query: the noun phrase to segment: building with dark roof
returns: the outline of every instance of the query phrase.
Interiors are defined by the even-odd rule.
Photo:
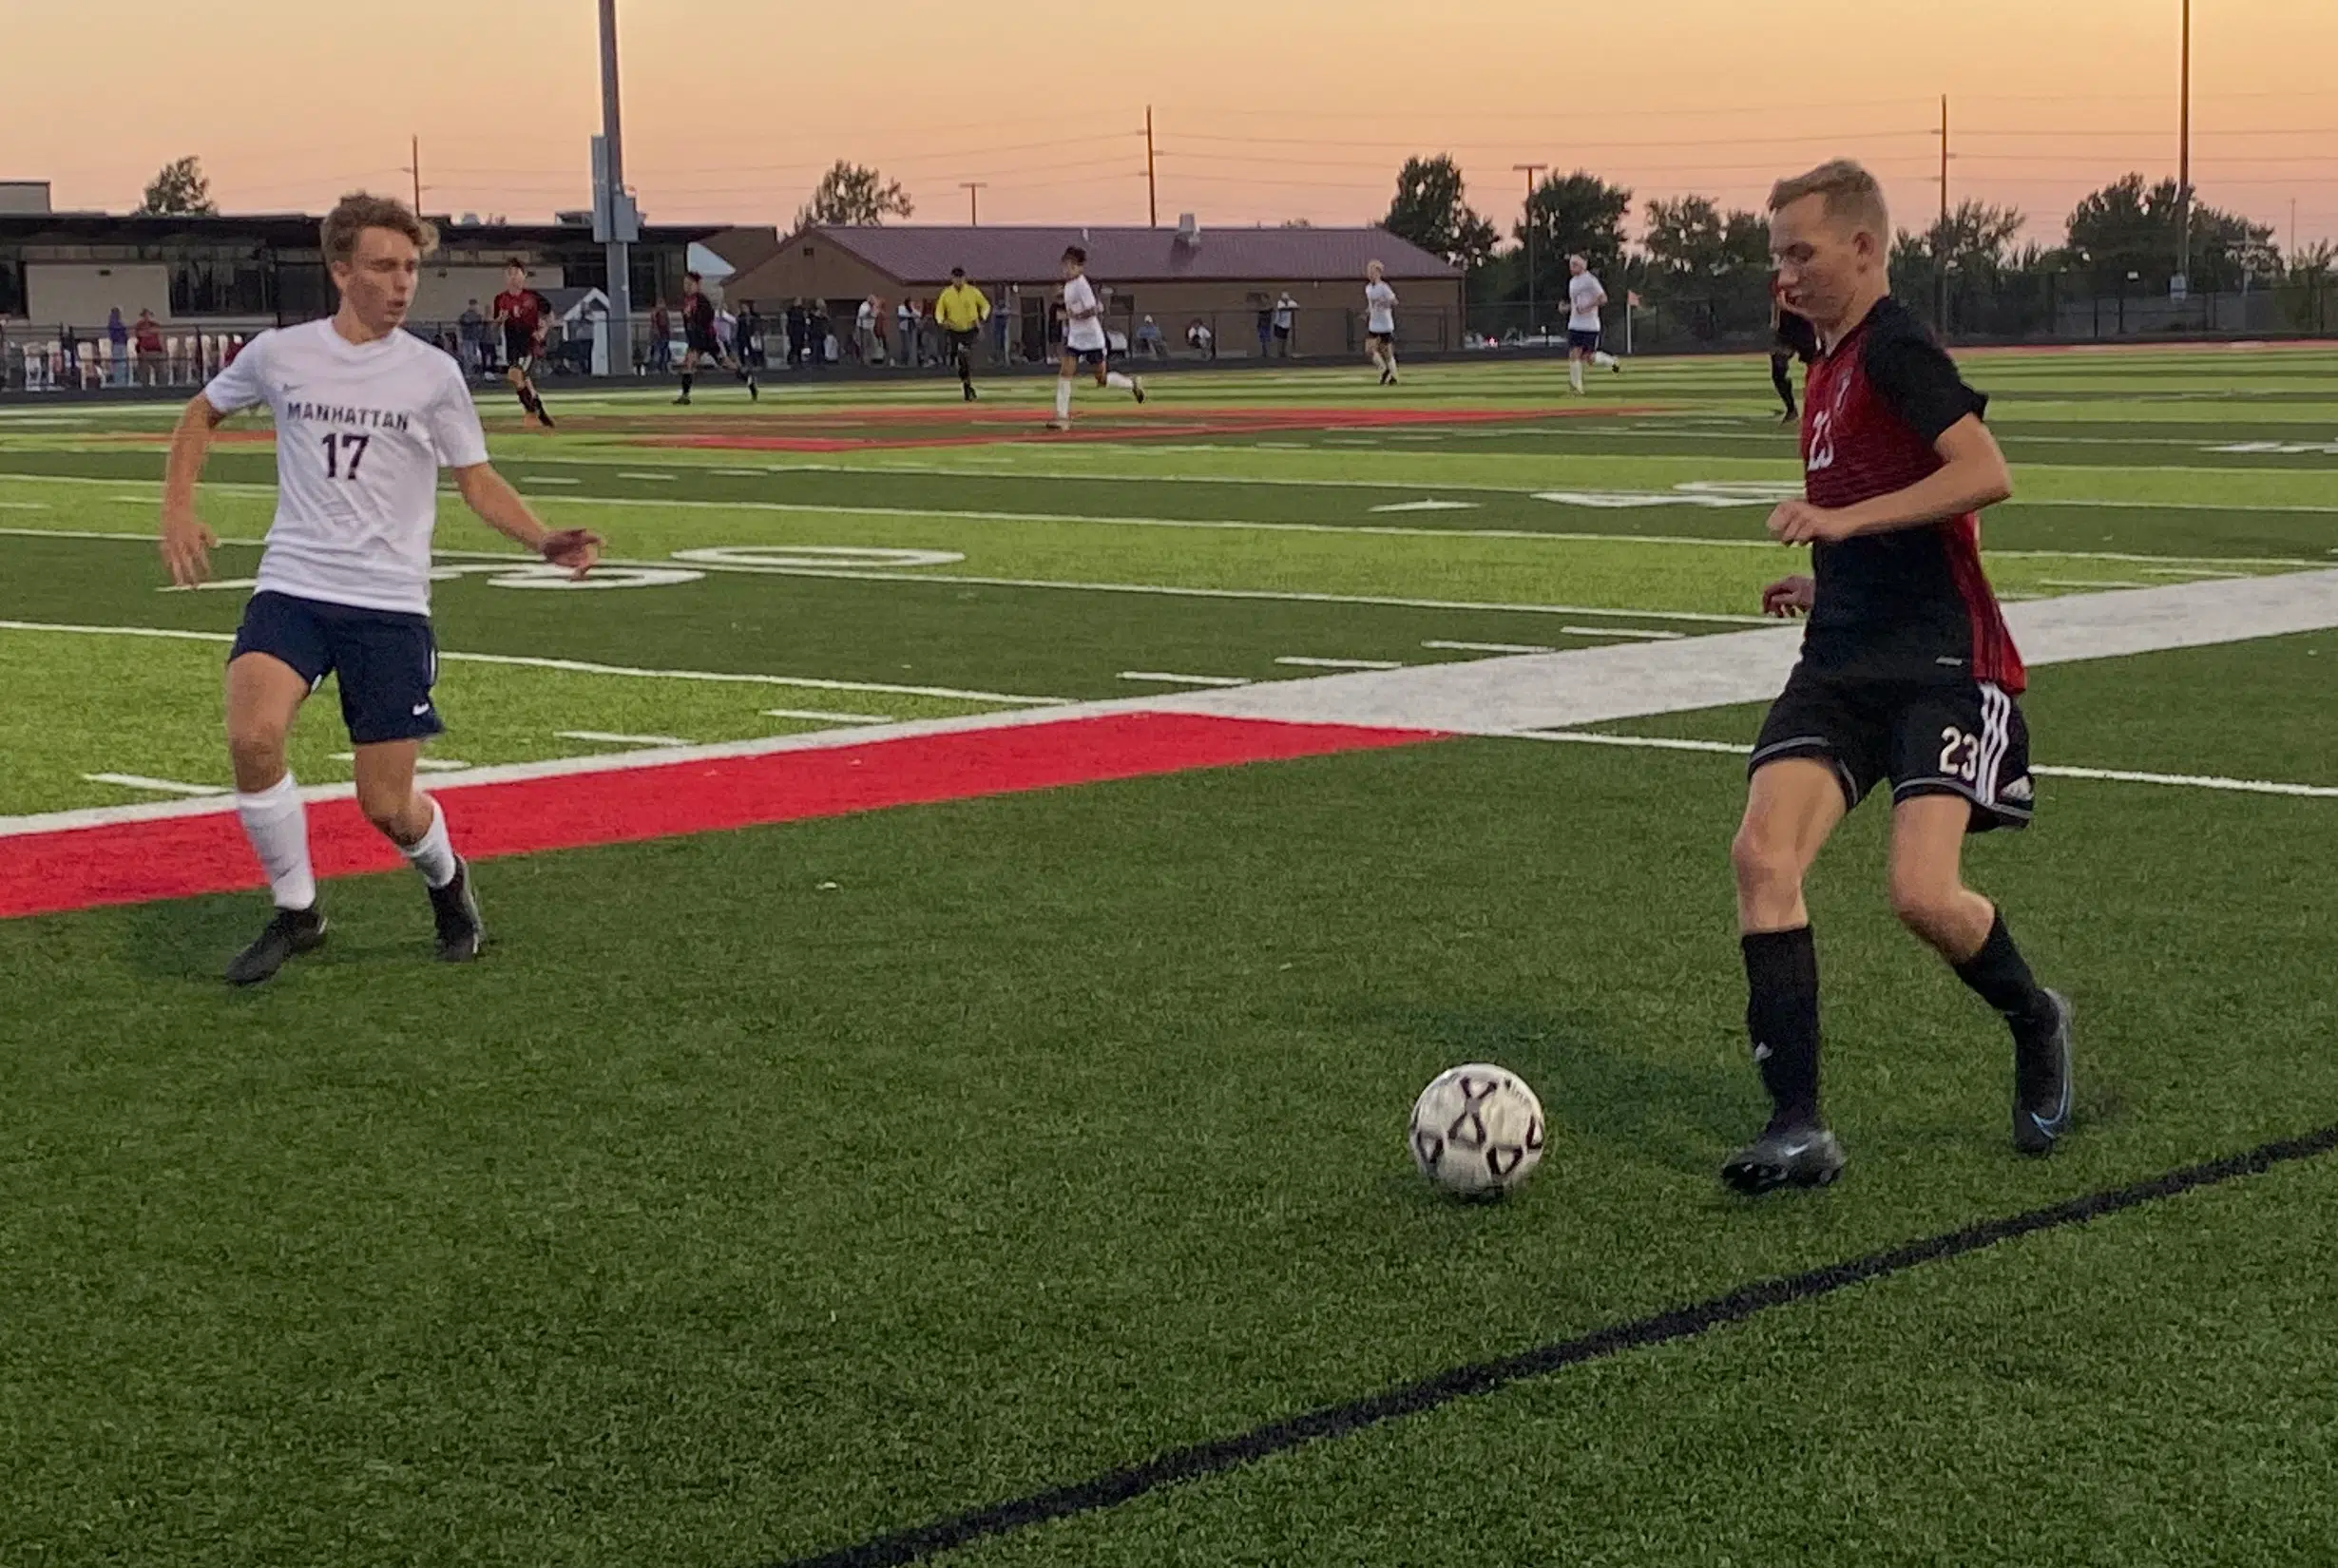
[[[849,321],[859,300],[876,296],[889,313],[900,299],[930,300],[959,266],[1010,316],[1010,330],[1025,357],[1040,357],[1046,345],[1063,252],[1068,244],[1084,247],[1112,330],[1134,338],[1144,316],[1152,316],[1168,343],[1182,352],[1194,323],[1206,325],[1220,357],[1259,354],[1258,319],[1287,296],[1293,301],[1294,347],[1300,354],[1336,354],[1361,348],[1365,266],[1377,258],[1400,296],[1400,346],[1426,350],[1456,347],[1464,299],[1460,270],[1380,228],[1275,228],[1202,230],[1189,221],[1177,228],[1046,226],[811,226],[779,242],[773,257],[725,280],[726,304],[753,300],[768,315],[794,299],[821,300],[837,320]]]
[[[287,214],[161,217],[18,210],[0,204],[0,323],[23,332],[100,326],[115,307],[128,319],[144,308],[165,323],[193,326],[201,331],[241,332],[329,315],[336,302],[319,250],[320,216]],[[412,320],[451,323],[473,298],[485,305],[502,286],[504,263],[514,255],[530,266],[530,283],[542,290],[606,287],[605,250],[578,223],[476,223],[437,216],[440,246],[425,259]],[[715,225],[647,226],[631,252],[631,286],[637,310],[645,316],[658,296],[678,296],[690,244],[702,243],[730,258],[768,257],[776,246],[775,231]]]

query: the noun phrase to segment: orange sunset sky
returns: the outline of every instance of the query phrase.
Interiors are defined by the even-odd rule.
[[[1773,177],[1841,151],[1864,158],[1886,178],[1901,219],[1920,224],[1936,202],[1938,95],[1950,95],[1953,194],[2018,204],[2049,240],[2075,197],[2125,171],[2175,172],[2179,0],[1902,0],[1792,8],[1692,0],[1578,7],[1543,0],[1181,0],[1155,5],[995,7],[920,0],[841,8],[754,0],[620,0],[628,176],[650,220],[787,222],[819,168],[839,156],[876,164],[910,187],[921,220],[964,220],[967,181],[980,181],[983,221],[1144,222],[1144,105],[1156,108],[1162,220],[1191,209],[1207,224],[1376,219],[1407,152],[1450,150],[1462,159],[1475,204],[1508,228],[1527,161],[1588,168],[1646,197],[1697,191],[1751,206]],[[426,209],[535,218],[587,202],[587,141],[600,124],[594,0],[414,0],[376,7],[245,0],[86,0],[80,5],[12,5],[0,108],[0,179],[50,179],[59,207],[127,210],[157,165],[182,153],[201,156],[223,211],[318,211],[346,187],[408,190],[408,135],[419,133]],[[2194,180],[2204,201],[2241,210],[2304,240],[2338,236],[2338,0],[2194,0]]]

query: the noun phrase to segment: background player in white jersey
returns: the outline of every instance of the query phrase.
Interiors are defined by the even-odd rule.
[[[1048,429],[1062,430],[1071,429],[1070,409],[1074,378],[1083,364],[1092,367],[1096,386],[1128,390],[1140,405],[1147,395],[1141,379],[1110,370],[1108,342],[1099,300],[1091,282],[1084,277],[1085,251],[1077,245],[1066,248],[1063,258],[1065,335],[1060,360],[1055,416]]]
[[[1600,309],[1609,301],[1601,283],[1589,270],[1586,257],[1577,253],[1568,258],[1570,276],[1568,290],[1570,312],[1568,325],[1570,387],[1579,394],[1584,392],[1583,363],[1586,359],[1620,374],[1621,364],[1600,348],[1601,323]]]
[[[1375,258],[1368,263],[1368,283],[1365,293],[1367,316],[1367,349],[1371,361],[1380,371],[1380,385],[1387,386],[1396,382],[1395,310],[1399,302],[1394,291],[1384,279],[1384,264]]]
[[[438,468],[450,468],[465,502],[494,529],[580,576],[596,561],[600,539],[584,530],[548,531],[489,463],[478,413],[458,363],[400,328],[415,293],[421,258],[436,235],[399,201],[359,194],[345,197],[322,223],[321,249],[341,301],[333,318],[262,333],[186,406],[172,438],[163,506],[161,551],[176,584],[194,587],[207,579],[214,535],[197,517],[194,493],[216,426],[240,410],[264,401],[275,415],[279,480],[278,510],[226,673],[226,726],[240,818],[267,873],[277,910],[263,933],[228,966],[231,983],[255,985],[324,940],[301,799],[286,764],[286,740],[300,705],[328,673],[337,673],[340,702],[354,748],[356,794],[362,813],[416,866],[430,890],[441,960],[474,958],[484,936],[467,866],[452,851],[442,810],[413,786],[420,741],[443,730],[431,698],[437,654],[429,616],[429,579]]]

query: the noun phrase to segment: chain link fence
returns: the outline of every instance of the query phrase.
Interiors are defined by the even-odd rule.
[[[1953,344],[2224,341],[2267,337],[2338,337],[2338,277],[2313,277],[2177,299],[2101,287],[2070,274],[1950,277],[1899,290],[1901,298]],[[0,321],[0,391],[38,392],[199,388],[271,320],[198,325],[132,323],[119,335],[109,328]],[[1366,354],[1366,317],[1357,310],[1246,308],[1179,314],[1164,320],[1106,297],[1103,315],[1111,352],[1133,365],[1354,361]],[[893,310],[864,320],[858,300],[834,300],[722,321],[728,352],[765,375],[843,369],[904,375],[955,373],[949,337],[927,316],[905,322]],[[1762,351],[1771,339],[1767,277],[1752,275],[1612,302],[1603,314],[1603,348],[1620,355]],[[1400,308],[1396,319],[1399,356],[1562,353],[1567,345],[1564,303],[1503,301],[1449,309]],[[1052,365],[1064,348],[1061,308],[1047,293],[1008,290],[975,336],[974,366],[986,374]],[[538,374],[548,379],[607,374],[606,316],[587,314],[550,322]],[[453,354],[475,379],[490,380],[504,372],[502,334],[486,321],[410,321],[406,329]],[[630,322],[633,373],[655,379],[675,373],[684,358],[678,321],[662,335],[642,314]]]

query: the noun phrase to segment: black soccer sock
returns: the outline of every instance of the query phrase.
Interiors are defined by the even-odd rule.
[[[1815,1122],[1818,1113],[1820,1020],[1818,973],[1814,940],[1810,926],[1786,930],[1745,934],[1741,942],[1749,987],[1747,1024],[1758,1070],[1777,1110],[1777,1120],[1788,1123]]]
[[[517,398],[524,411],[530,414],[538,413],[541,406],[539,399],[529,387],[523,385],[515,390]]]
[[[2000,910],[1980,950],[1973,957],[1954,966],[1957,976],[2006,1020],[2018,1041],[2030,1042],[2050,1033],[2058,1021],[2057,1010],[2037,981],[2012,938]]]
[[[1773,386],[1783,403],[1785,413],[1791,416],[1798,412],[1792,382],[1789,361],[1786,357],[1773,354],[1772,359],[1772,371]]]
[[[695,378],[692,373],[684,372],[680,376],[680,394],[685,398],[690,395]]]

